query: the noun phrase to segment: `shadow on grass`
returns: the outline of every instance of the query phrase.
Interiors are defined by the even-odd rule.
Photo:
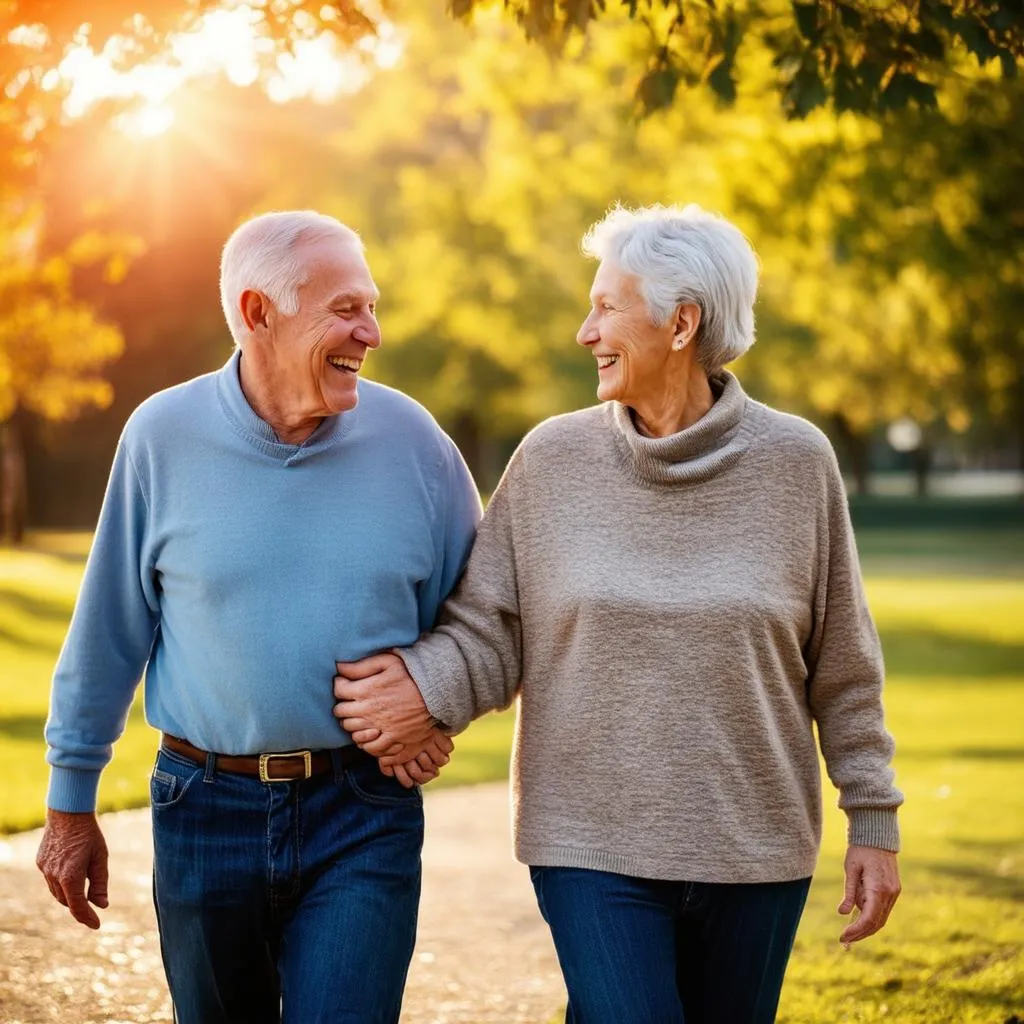
[[[30,651],[50,651],[56,655],[73,608],[72,600],[55,597],[37,597],[14,590],[0,589],[0,640]],[[50,639],[32,635],[16,624],[23,621],[38,624],[51,633]]]
[[[1024,747],[995,747],[976,747],[940,748],[924,750],[901,747],[898,752],[900,760],[930,761],[941,760],[966,760],[1000,762],[1013,762],[1024,761]]]
[[[916,868],[948,880],[956,881],[960,891],[969,895],[1024,904],[1024,880],[1010,875],[1003,875],[980,866],[950,861],[918,861]]]
[[[0,642],[5,642],[27,651],[34,652],[51,652],[55,657],[60,648],[60,638],[49,641],[26,637],[22,632],[11,629],[0,624]]]
[[[913,677],[954,676],[976,677],[1024,676],[1024,643],[1006,642],[925,629],[883,629],[880,633],[888,674]]]
[[[16,740],[36,740],[43,743],[43,731],[47,716],[47,712],[0,715],[0,736]],[[136,701],[131,707],[128,717],[129,721],[145,724],[145,718],[144,709],[141,701]]]
[[[12,612],[51,623],[55,623],[67,621],[73,609],[73,600],[59,597],[37,597],[12,589],[0,588],[0,616],[7,612]]]
[[[43,741],[43,730],[46,719],[46,714],[21,714],[0,716],[0,735],[9,739],[22,740],[34,740]]]

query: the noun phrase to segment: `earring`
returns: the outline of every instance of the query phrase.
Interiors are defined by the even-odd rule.
[[[672,345],[672,348],[677,351],[682,350],[685,344],[684,340],[680,338],[676,338]]]

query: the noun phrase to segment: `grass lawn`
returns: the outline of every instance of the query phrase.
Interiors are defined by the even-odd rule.
[[[904,893],[887,932],[844,954],[837,944],[844,836],[842,814],[828,811],[822,856],[792,962],[778,1020],[786,1024],[893,1021],[909,1024],[1002,1024],[1016,1015],[1024,1019],[1024,531],[870,531],[859,534],[871,604],[882,634],[889,674],[886,699],[890,726],[898,740],[897,774],[908,801],[902,816]],[[46,781],[41,731],[46,711],[48,682],[79,579],[88,538],[83,535],[39,535],[23,552],[0,551],[0,774],[0,832],[39,824]],[[503,778],[512,723],[508,713],[484,718],[457,740],[457,755],[436,786]],[[155,738],[136,709],[100,791],[104,808],[137,805],[144,801]]]

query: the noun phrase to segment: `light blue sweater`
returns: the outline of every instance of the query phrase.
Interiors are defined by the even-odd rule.
[[[330,748],[351,742],[332,715],[334,663],[409,644],[433,625],[437,611],[463,569],[481,511],[476,488],[456,447],[423,408],[400,392],[362,380],[356,409],[325,420],[301,446],[283,444],[249,406],[239,385],[237,351],[223,369],[159,393],[135,410],[122,434],[73,619],[55,673],[46,735],[51,773],[48,806],[61,811],[92,811],[99,778],[123,729],[135,688],[145,668],[145,712],[151,726],[224,754]]]

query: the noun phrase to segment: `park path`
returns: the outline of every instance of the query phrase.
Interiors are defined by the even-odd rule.
[[[426,831],[423,892],[418,940],[409,978],[401,1024],[549,1024],[564,1003],[564,992],[549,934],[537,911],[526,869],[513,860],[509,835],[507,785],[496,783],[426,793]],[[39,1024],[60,1021],[76,1024],[147,1024],[172,1020],[161,968],[150,893],[151,841],[148,809],[104,815],[102,820],[111,855],[111,904],[97,933],[78,926],[52,899],[33,863],[40,833],[23,833],[0,841],[0,1023]]]

